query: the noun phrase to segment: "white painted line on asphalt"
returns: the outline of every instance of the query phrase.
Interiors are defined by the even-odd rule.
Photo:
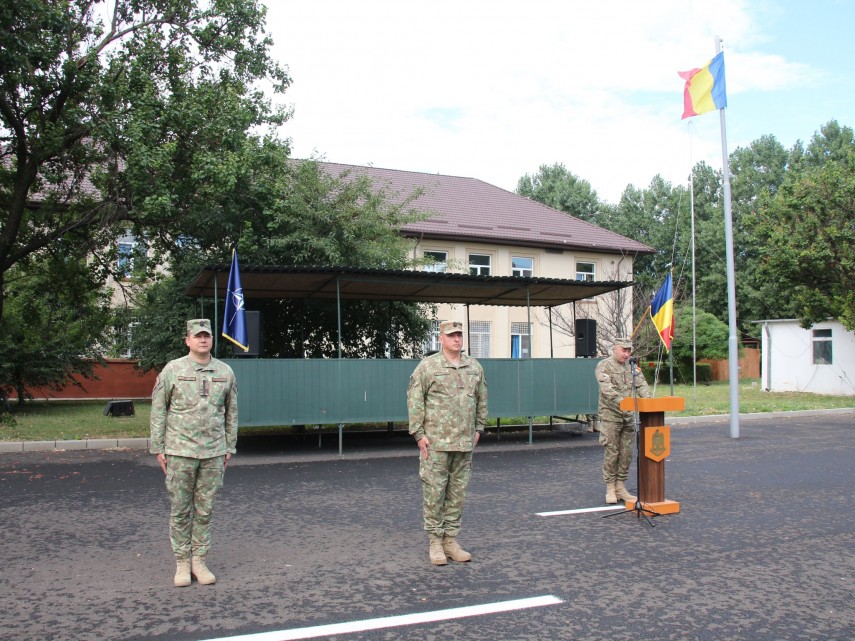
[[[535,513],[539,516],[555,516],[585,513],[618,510],[624,510],[627,508],[623,505],[611,505],[602,507],[584,508],[558,511]]]
[[[536,597],[419,613],[308,627],[212,639],[205,641],[285,641],[313,638],[387,628],[427,623],[539,607],[563,603],[562,600],[552,595]]]

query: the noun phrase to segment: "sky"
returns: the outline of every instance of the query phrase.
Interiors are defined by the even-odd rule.
[[[292,118],[276,133],[292,142],[292,157],[411,171],[472,177],[513,192],[520,178],[557,162],[592,185],[601,199],[616,204],[627,185],[645,189],[657,173],[673,184],[686,184],[691,167],[701,160],[720,170],[722,166],[722,132],[719,111],[683,120],[683,81],[676,72],[703,66],[716,54],[716,35],[722,39],[727,81],[726,148],[729,153],[769,134],[789,149],[799,140],[806,143],[830,120],[855,127],[855,36],[855,1],[843,0],[724,0],[698,2],[687,0],[266,0],[273,57],[288,70],[294,84],[276,101],[293,109]]]

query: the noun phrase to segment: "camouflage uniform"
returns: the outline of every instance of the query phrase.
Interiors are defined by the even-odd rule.
[[[429,455],[426,459],[421,457],[419,474],[423,489],[424,528],[430,535],[455,537],[460,529],[465,496],[470,476],[475,432],[483,432],[487,419],[487,385],[482,366],[475,360],[462,352],[458,367],[449,362],[441,351],[422,360],[411,375],[408,390],[409,433],[418,441],[426,435],[430,442]]]
[[[164,453],[167,458],[166,485],[171,501],[170,535],[173,551],[178,559],[206,555],[210,544],[210,523],[214,496],[222,485],[226,453],[235,454],[238,422],[237,385],[234,373],[228,365],[214,358],[204,366],[185,355],[168,363],[158,376],[152,395],[151,416],[151,454]]]
[[[604,447],[603,478],[606,484],[626,480],[631,462],[635,424],[634,412],[620,410],[619,405],[624,398],[632,396],[633,375],[629,362],[621,363],[612,355],[599,362],[594,373],[599,386],[599,418],[600,442]],[[637,396],[648,399],[651,395],[645,379],[641,373],[637,373],[635,379]]]

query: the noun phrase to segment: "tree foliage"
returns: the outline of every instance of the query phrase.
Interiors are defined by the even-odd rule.
[[[398,234],[401,226],[424,215],[414,210],[411,203],[419,194],[396,194],[366,178],[347,173],[332,175],[317,161],[288,161],[282,149],[278,157],[269,154],[266,162],[259,163],[246,188],[252,202],[231,225],[240,229],[238,248],[241,265],[348,266],[399,269],[412,265],[412,242]],[[182,292],[205,264],[227,264],[229,247],[189,241],[176,249],[171,258],[169,274],[144,292],[133,312],[139,324],[134,348],[144,368],[158,367],[183,349],[175,340],[183,335],[183,319],[202,313],[213,318],[212,300],[203,305],[186,297]],[[333,357],[338,355],[338,312],[335,302],[246,298],[247,309],[261,312],[264,357]],[[342,311],[342,357],[384,357],[416,354],[430,326],[422,308],[412,304],[345,301]],[[223,344],[220,356],[230,355],[231,347]]]
[[[517,187],[518,194],[544,204],[555,209],[587,221],[596,223],[600,207],[600,203],[595,190],[593,190],[589,182],[574,175],[562,163],[556,163],[552,165],[541,165],[538,171],[534,174],[527,174],[519,179]]]
[[[51,251],[37,259],[30,257],[26,266],[19,264],[9,272],[7,309],[0,338],[0,398],[9,398],[14,392],[20,404],[29,397],[34,386],[56,390],[73,381],[72,373],[91,375],[93,363],[100,359],[100,347],[106,339],[105,330],[109,318],[108,295],[96,275],[85,263],[63,255],[63,251]]]
[[[241,181],[247,146],[255,144],[247,132],[264,125],[281,123],[288,114],[274,107],[253,86],[265,79],[276,92],[287,88],[289,77],[268,55],[270,40],[264,33],[265,8],[256,0],[205,2],[198,0],[115,0],[106,3],[21,1],[5,4],[0,12],[0,200],[0,320],[5,299],[5,274],[21,261],[62,241],[65,251],[77,257],[99,255],[95,262],[108,272],[115,263],[112,240],[120,229],[131,229],[135,235],[149,239],[152,253],[206,221],[210,210],[222,205]]]
[[[767,318],[799,317],[805,326],[832,316],[851,328],[855,323],[855,284],[853,251],[855,164],[852,130],[830,121],[805,149],[800,142],[788,151],[770,134],[732,152],[730,158],[737,324],[743,336],[756,336],[760,330],[751,321]],[[727,324],[728,312],[723,189],[721,173],[702,162],[693,167],[690,186],[674,186],[656,175],[646,189],[628,185],[616,205],[569,197],[576,185],[585,182],[569,173],[562,165],[542,166],[539,173],[520,179],[517,192],[581,218],[596,210],[596,224],[656,248],[655,255],[635,258],[632,278],[638,284],[633,295],[634,327],[648,308],[650,292],[654,292],[670,269],[673,273],[676,302],[692,300],[692,238],[695,244],[696,305]]]
[[[786,285],[786,289],[779,289],[791,302],[804,327],[830,318],[837,318],[850,330],[855,329],[855,141],[852,129],[840,126],[832,120],[816,134],[803,154],[796,153],[779,189],[765,195],[752,220],[754,231],[760,241],[761,253],[760,271],[763,278],[773,285]]]

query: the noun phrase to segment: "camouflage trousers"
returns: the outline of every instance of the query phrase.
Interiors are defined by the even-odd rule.
[[[599,442],[604,446],[603,471],[603,478],[606,484],[617,481],[626,481],[632,458],[635,434],[635,427],[633,421],[614,422],[601,420],[599,428],[600,432]]]
[[[169,529],[172,548],[176,558],[185,559],[195,556],[205,556],[209,550],[211,538],[211,519],[214,497],[222,485],[225,460],[224,456],[202,459],[198,459],[176,456],[167,456],[166,486],[170,499],[171,508]]]
[[[424,527],[429,534],[440,537],[445,536],[456,537],[460,529],[466,492],[471,473],[472,451],[437,451],[430,449],[428,459],[420,457],[419,475],[422,482]]]

